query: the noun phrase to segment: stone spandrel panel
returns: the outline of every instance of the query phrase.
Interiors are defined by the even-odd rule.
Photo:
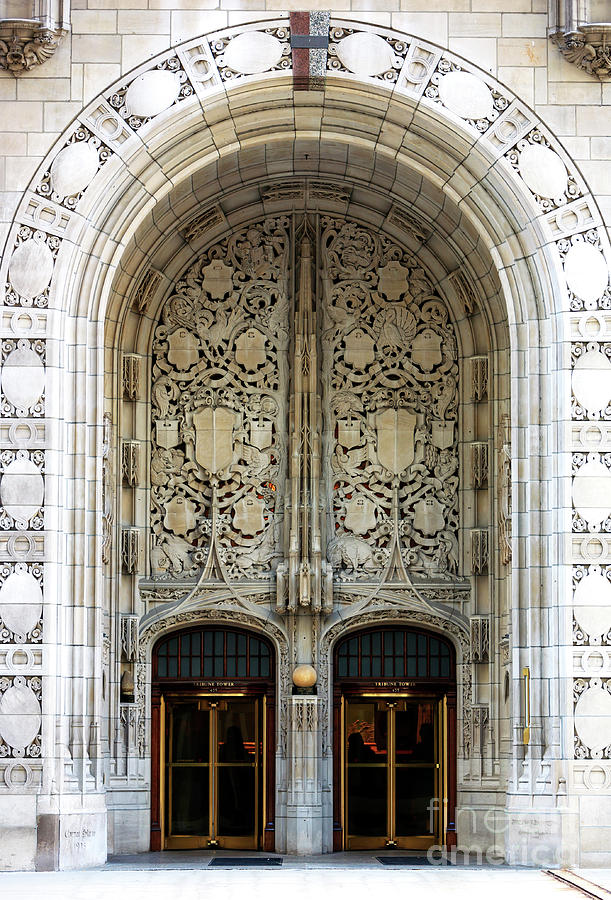
[[[394,564],[416,573],[450,576],[458,571],[457,348],[447,310],[423,270],[395,242],[359,225],[326,218],[322,222],[321,248],[324,270],[322,342],[326,447],[323,453],[327,491],[333,503],[327,554],[337,576],[344,580],[381,578]]]
[[[209,249],[185,274],[164,306],[155,334],[153,352],[151,485],[152,575],[194,576],[213,554],[229,578],[269,578],[280,556],[282,512],[278,502],[286,472],[286,400],[289,378],[287,361],[289,249],[288,219],[271,218],[240,231]]]

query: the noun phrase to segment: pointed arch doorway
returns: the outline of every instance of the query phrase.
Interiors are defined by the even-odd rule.
[[[151,822],[151,849],[186,849],[209,848],[264,850],[273,848],[275,795],[274,748],[274,651],[269,641],[254,633],[227,627],[206,625],[174,633],[159,641],[153,651],[152,736],[153,800]]]
[[[455,843],[456,771],[456,693],[455,654],[451,643],[442,636],[413,627],[382,625],[347,635],[336,644],[334,659],[335,850],[393,849],[422,850]]]

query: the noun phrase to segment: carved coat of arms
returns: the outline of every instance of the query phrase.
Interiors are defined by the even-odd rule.
[[[375,361],[374,341],[366,332],[358,328],[351,331],[345,338],[345,350],[344,357],[346,362],[358,369],[363,369]]]
[[[345,528],[356,534],[365,534],[376,526],[375,510],[375,506],[370,499],[361,495],[357,495],[350,499],[346,504],[346,514],[344,522]]]
[[[234,449],[233,432],[237,416],[233,410],[223,407],[206,407],[193,415],[193,425],[195,432],[195,459],[210,475],[215,475],[229,467],[233,461]]]
[[[233,272],[233,268],[225,264],[222,260],[215,259],[202,269],[202,288],[206,292],[214,299],[222,299],[233,290],[233,283],[232,278]]]
[[[414,339],[412,345],[412,360],[423,370],[428,372],[441,363],[442,359],[441,347],[442,339],[432,328],[424,328]]]
[[[199,355],[199,341],[192,332],[185,328],[179,327],[168,336],[168,352],[167,356],[168,360],[177,370],[182,371],[189,369],[198,361]]]
[[[164,526],[175,534],[184,536],[190,531],[194,529],[196,524],[195,509],[193,502],[182,496],[175,496],[167,505],[164,520]]]
[[[431,424],[431,441],[432,445],[441,450],[450,448],[454,442],[454,421],[433,420]]]
[[[156,442],[159,447],[166,449],[171,449],[177,446],[179,442],[179,421],[177,418],[169,419],[157,420],[155,424],[156,434]]]
[[[377,455],[379,463],[392,474],[396,476],[400,475],[414,460],[414,433],[416,422],[416,415],[403,408],[390,408],[379,412],[375,418],[377,437]]]
[[[233,526],[244,535],[249,535],[253,536],[263,530],[265,526],[264,516],[265,510],[265,504],[263,500],[251,494],[247,494],[234,504]]]
[[[409,284],[409,270],[403,266],[398,260],[392,260],[383,267],[378,270],[379,279],[378,286],[379,292],[391,300],[398,299],[408,290]]]
[[[256,328],[249,328],[240,334],[235,343],[235,358],[237,363],[241,365],[247,370],[253,371],[266,362],[265,338],[264,334]]]
[[[444,529],[444,507],[436,498],[423,498],[414,505],[414,526],[425,535],[433,535]]]

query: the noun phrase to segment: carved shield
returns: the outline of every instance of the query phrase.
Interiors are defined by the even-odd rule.
[[[260,419],[257,421],[252,421],[250,428],[250,444],[262,450],[272,445],[273,435],[273,424],[271,420]]]
[[[234,512],[233,523],[234,527],[244,535],[254,535],[263,530],[265,523],[264,519],[265,505],[263,500],[257,497],[252,494],[248,494],[240,499],[234,506]]]
[[[441,347],[442,339],[435,331],[430,328],[424,328],[414,339],[412,345],[412,361],[424,371],[430,371],[442,361]]]
[[[164,420],[157,420],[155,424],[156,428],[156,442],[158,446],[166,449],[170,449],[178,445],[179,441],[179,419],[166,419]]]
[[[195,457],[198,463],[212,475],[216,474],[229,466],[233,459],[233,430],[235,422],[235,413],[230,409],[223,407],[207,407],[193,415],[193,425],[196,433],[195,450]]]
[[[441,503],[434,498],[423,498],[416,503],[414,507],[414,527],[426,535],[433,535],[442,530],[444,526],[443,507]]]
[[[164,526],[175,534],[183,536],[194,528],[196,523],[195,512],[195,507],[192,501],[182,496],[175,496],[167,505],[164,520]]]
[[[188,369],[198,361],[199,355],[199,340],[187,329],[180,327],[171,333],[168,337],[168,343],[169,347],[167,357],[169,362],[177,369],[181,371]]]
[[[338,444],[346,449],[350,449],[359,446],[361,442],[361,427],[360,422],[356,419],[348,418],[338,420]]]
[[[220,260],[215,259],[202,269],[203,278],[202,283],[203,290],[209,294],[213,299],[222,299],[233,290],[233,284],[232,280],[233,268],[227,265]]]
[[[363,369],[375,361],[374,345],[374,341],[366,332],[358,328],[351,331],[345,338],[345,347],[344,358],[347,364],[351,365],[358,369]]]
[[[238,337],[235,343],[235,360],[246,369],[250,371],[254,371],[265,362],[266,358],[265,345],[265,336],[256,328],[249,328]]]
[[[376,524],[374,503],[368,498],[357,494],[346,503],[346,515],[344,521],[345,528],[357,534],[364,534],[374,528]]]
[[[394,475],[400,475],[414,460],[414,433],[416,422],[416,416],[405,409],[386,409],[375,416],[377,436],[377,455],[379,463],[386,469]]]
[[[400,299],[401,295],[408,291],[409,283],[409,270],[400,264],[398,260],[394,260],[378,270],[379,279],[378,286],[379,292],[391,300]]]
[[[447,449],[451,447],[454,441],[454,421],[433,420],[431,424],[431,444],[441,450]]]

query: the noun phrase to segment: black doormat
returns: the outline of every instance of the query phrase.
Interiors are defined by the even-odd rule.
[[[283,861],[282,857],[215,857],[210,861],[209,866],[228,867],[277,867],[281,866]]]
[[[430,865],[439,866],[452,865],[451,861],[446,856],[435,856],[431,858],[417,856],[392,856],[377,857],[376,858],[382,865],[397,866],[420,867]]]

